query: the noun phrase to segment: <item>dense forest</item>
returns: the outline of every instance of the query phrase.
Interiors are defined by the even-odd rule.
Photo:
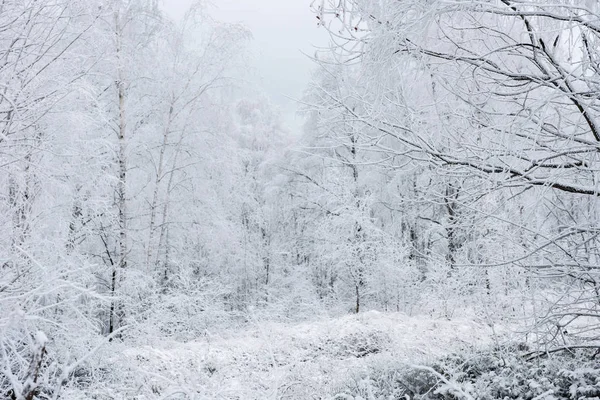
[[[305,1],[314,13],[315,28],[329,33],[329,46],[315,50],[313,76],[297,106],[304,122],[300,133],[287,126],[276,104],[247,80],[252,34],[244,26],[215,20],[208,5],[197,1],[179,21],[170,17],[158,0],[0,0],[0,398],[21,400],[48,399],[595,399],[600,398],[600,169],[600,3],[596,0],[327,0]]]

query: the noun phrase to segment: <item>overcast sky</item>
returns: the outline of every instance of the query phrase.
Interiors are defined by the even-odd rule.
[[[298,122],[294,118],[296,104],[286,97],[298,99],[306,87],[313,64],[303,53],[314,54],[314,45],[321,46],[327,43],[327,36],[324,30],[317,28],[316,19],[310,10],[311,0],[213,0],[214,5],[211,14],[217,19],[228,22],[241,22],[250,29],[254,37],[252,48],[256,54],[257,83],[283,111],[286,121],[294,128],[298,127]],[[183,14],[193,0],[163,0],[164,7],[175,17]]]

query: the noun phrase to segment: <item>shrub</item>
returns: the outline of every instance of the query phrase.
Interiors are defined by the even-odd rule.
[[[431,371],[403,364],[372,367],[365,372],[349,379],[337,392],[333,399],[372,400],[412,399],[435,400],[457,400],[469,396],[475,400],[511,399],[528,400],[600,400],[600,362],[595,360],[592,352],[588,351],[565,352],[548,357],[527,360],[516,346],[507,346],[492,352],[476,352],[456,354],[442,358],[432,365]]]

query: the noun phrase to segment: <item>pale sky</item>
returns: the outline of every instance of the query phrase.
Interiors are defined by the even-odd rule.
[[[216,19],[227,22],[241,22],[250,29],[254,37],[252,48],[256,55],[255,67],[259,76],[257,83],[270,97],[273,103],[280,107],[290,128],[298,128],[299,121],[295,119],[296,104],[286,97],[298,99],[307,85],[311,70],[315,67],[303,53],[314,55],[315,45],[322,46],[328,42],[328,37],[325,31],[317,27],[315,15],[311,13],[310,6],[311,0],[213,0],[212,14]],[[174,16],[182,15],[193,0],[163,0],[164,8]]]

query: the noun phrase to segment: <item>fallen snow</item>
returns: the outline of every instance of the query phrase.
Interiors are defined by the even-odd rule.
[[[113,394],[111,398],[168,399],[296,399],[329,398],[344,381],[352,378],[353,374],[367,369],[392,363],[425,363],[448,353],[468,347],[477,347],[492,344],[493,336],[491,327],[466,320],[440,320],[411,317],[397,313],[371,312],[308,323],[290,324],[256,321],[249,328],[222,335],[210,333],[192,342],[182,343],[167,341],[125,350],[110,362],[118,371],[118,376],[127,383]]]
[[[38,331],[35,336],[36,342],[40,348],[43,348],[46,344],[48,341],[48,339],[45,333],[41,331]]]

